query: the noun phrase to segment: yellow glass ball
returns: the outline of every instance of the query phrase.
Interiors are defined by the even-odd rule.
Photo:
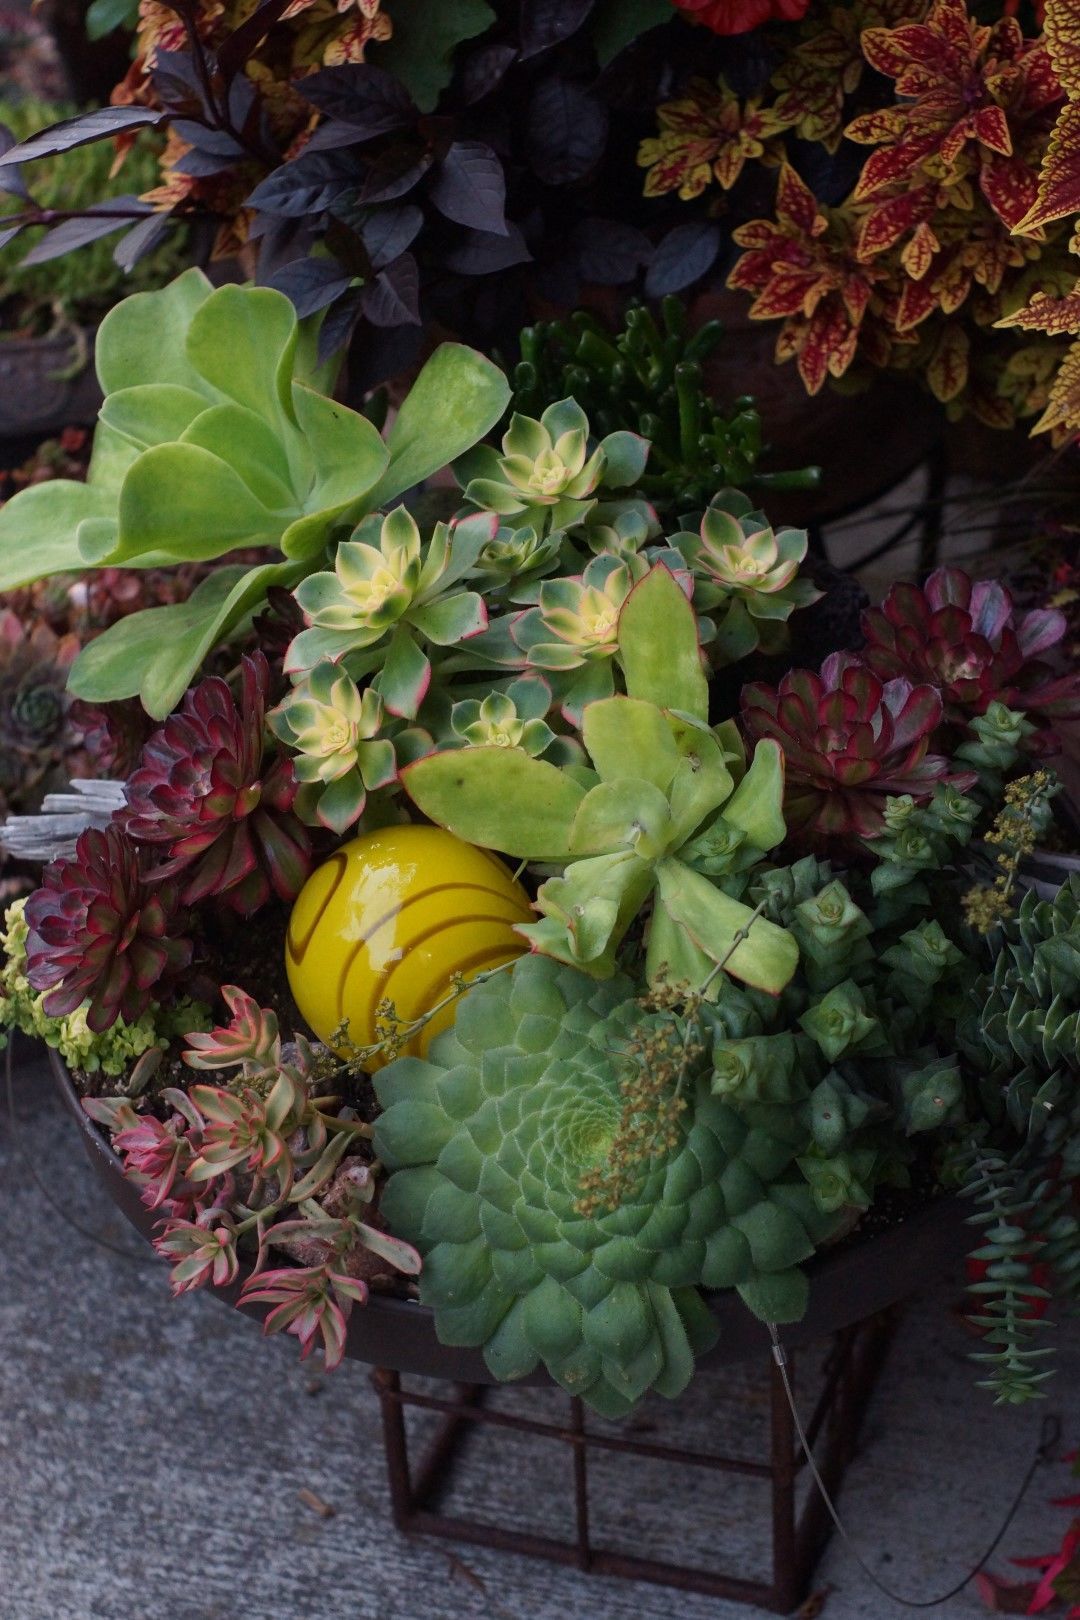
[[[347,843],[313,872],[294,905],[286,937],[287,978],[298,1008],[316,1035],[326,1043],[348,1017],[350,1042],[361,1049],[376,1042],[376,1012],[381,1003],[391,1001],[401,1024],[421,1016],[450,994],[455,973],[469,979],[518,957],[528,946],[512,927],[534,917],[526,892],[497,857],[433,826],[403,825],[370,832]],[[456,1009],[453,1001],[402,1047],[402,1052],[423,1057],[432,1038],[452,1023]],[[368,1066],[379,1069],[388,1058],[374,1057]]]

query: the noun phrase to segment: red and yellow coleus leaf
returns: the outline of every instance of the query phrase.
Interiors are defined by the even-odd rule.
[[[1070,101],[1062,108],[1048,143],[1037,185],[1036,195],[1014,228],[1027,234],[1054,221],[1080,213],[1080,101]]]
[[[659,196],[676,190],[684,201],[698,197],[714,180],[726,191],[736,183],[747,160],[768,158],[768,143],[790,124],[770,108],[762,108],[756,98],[743,103],[721,78],[715,86],[700,78],[690,82],[686,96],[658,107],[659,134],[640,143],[637,162],[648,170],[644,190],[646,196]]]
[[[728,277],[728,286],[757,294],[749,312],[754,319],[782,319],[785,323],[777,342],[777,360],[795,358],[800,376],[811,395],[819,391],[828,376],[840,377],[856,355],[861,327],[871,301],[874,286],[886,274],[879,266],[859,263],[854,250],[854,219],[847,210],[821,210],[811,191],[790,166],[784,164],[779,178],[775,221],[753,220],[734,231],[734,242],[745,250]]]
[[[946,404],[955,399],[963,390],[968,380],[970,341],[967,331],[958,322],[944,322],[940,336],[925,372],[927,383],[936,398]]]
[[[776,111],[791,124],[800,139],[823,143],[829,151],[836,151],[843,133],[844,100],[857,89],[866,67],[860,40],[865,28],[894,26],[902,21],[919,20],[925,15],[929,0],[854,0],[849,4],[823,9],[816,8],[800,27],[800,41],[789,50],[769,83],[777,94]]]
[[[999,320],[996,325],[1000,327],[1011,327],[1042,332],[1052,335],[1080,335],[1080,281],[1073,290],[1065,296],[1056,298],[1045,294],[1036,294],[1027,306]]]
[[[870,28],[862,36],[863,51],[870,65],[895,81],[896,104],[858,116],[845,131],[851,140],[880,148],[867,158],[854,195],[857,201],[897,196],[921,178],[947,185],[963,181],[974,163],[985,199],[998,216],[1012,227],[1029,211],[1035,192],[1034,173],[1017,155],[1029,125],[1045,119],[1063,96],[1042,41],[1025,39],[1015,19],[1006,16],[990,27],[975,23],[964,0],[936,0],[925,21],[892,28]]]
[[[1048,406],[1033,429],[1032,433],[1049,432],[1056,443],[1062,443],[1080,436],[1080,342],[1074,342],[1062,361],[1051,387]]]
[[[1080,100],[1080,10],[1073,0],[1046,0],[1043,27],[1046,46],[1053,69],[1063,89],[1070,100]]]

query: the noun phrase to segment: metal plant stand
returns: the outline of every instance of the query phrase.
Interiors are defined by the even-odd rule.
[[[589,1573],[639,1579],[789,1613],[803,1601],[831,1526],[821,1494],[812,1487],[800,1515],[796,1491],[805,1463],[778,1369],[770,1357],[767,1364],[771,1437],[768,1460],[753,1460],[679,1448],[590,1431],[581,1399],[567,1397],[568,1415],[565,1426],[486,1408],[487,1385],[449,1384],[445,1397],[405,1389],[400,1374],[382,1367],[371,1375],[381,1406],[394,1525],[403,1533],[437,1536],[554,1561]],[[728,1572],[661,1561],[606,1549],[593,1543],[590,1525],[588,1453],[601,1450],[763,1480],[771,1486],[772,1579],[759,1582]],[[567,1541],[439,1512],[439,1501],[454,1472],[465,1435],[484,1426],[543,1436],[569,1450],[576,1536]],[[823,1387],[805,1431],[830,1493],[836,1492],[854,1451],[861,1420],[893,1332],[896,1313],[887,1310],[835,1335],[826,1362]],[[410,1406],[444,1414],[441,1426],[415,1471],[410,1464],[404,1409]],[[795,1379],[795,1357],[788,1352],[789,1375]]]

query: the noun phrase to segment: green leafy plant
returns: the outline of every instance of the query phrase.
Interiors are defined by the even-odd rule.
[[[782,755],[771,741],[761,744],[741,781],[742,753],[730,727],[716,732],[707,723],[707,694],[692,609],[668,570],[657,566],[633,589],[618,620],[618,643],[628,694],[588,703],[582,715],[582,738],[592,764],[588,773],[531,758],[523,748],[475,747],[428,755],[403,771],[405,789],[426,816],[469,840],[520,858],[560,863],[565,870],[542,884],[536,901],[543,918],[520,929],[536,949],[603,977],[614,974],[618,947],[647,901],[653,899],[647,956],[649,980],[665,975],[698,985],[721,959],[730,973],[776,993],[790,979],[798,955],[793,939],[720,887],[713,879],[744,870],[784,838]],[[732,950],[737,934],[750,923],[749,936]]]
[[[276,562],[222,564],[180,605],[137,612],[109,629],[81,654],[71,675],[71,690],[92,702],[140,695],[147,710],[160,719],[174,706],[209,651],[248,620],[272,587],[293,588],[319,567],[327,542],[371,511],[388,504],[480,438],[504,411],[509,389],[500,371],[478,354],[456,345],[442,345],[423,368],[384,442],[368,420],[327,396],[332,368],[318,362],[315,324],[300,324],[288,299],[269,288],[227,286],[214,290],[200,271],[188,270],[164,290],[132,296],[108,314],[98,335],[97,370],[105,394],[87,483],[57,480],[22,491],[0,512],[0,590],[54,573],[113,566],[157,567],[224,558],[238,548],[267,547],[281,554]]]
[[[788,1109],[764,1106],[738,1114],[708,1087],[708,1063],[695,1058],[685,1082],[688,1108],[616,1210],[581,1213],[582,1182],[606,1161],[624,1116],[620,1074],[644,1063],[666,1014],[642,1011],[630,980],[620,975],[603,984],[545,958],[527,958],[462,999],[454,1028],[437,1039],[427,1062],[403,1057],[383,1071],[375,1082],[384,1110],[376,1126],[375,1147],[392,1174],[381,1206],[393,1230],[417,1243],[424,1255],[420,1299],[433,1306],[442,1343],[482,1346],[488,1367],[500,1380],[524,1376],[542,1363],[562,1386],[607,1416],[621,1416],[650,1387],[671,1398],[686,1388],[696,1354],[714,1342],[715,1328],[696,1286],[737,1287],[751,1308],[773,1321],[800,1316],[805,1306],[806,1282],[798,1267],[832,1223],[821,1216],[792,1161],[804,1131]]]

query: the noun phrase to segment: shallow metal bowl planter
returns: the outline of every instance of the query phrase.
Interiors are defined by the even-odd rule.
[[[633,1426],[595,1425],[579,1400],[565,1396],[566,1421],[554,1421],[543,1412],[509,1412],[488,1401],[496,1384],[479,1351],[445,1347],[436,1339],[433,1312],[414,1301],[377,1294],[350,1315],[346,1354],[370,1365],[382,1415],[388,1483],[394,1523],[403,1533],[431,1535],[539,1557],[590,1573],[633,1578],[790,1613],[805,1597],[832,1524],[818,1491],[798,1492],[806,1461],[767,1332],[731,1290],[707,1296],[719,1328],[718,1345],[701,1362],[714,1365],[754,1359],[760,1366],[769,1419],[769,1444],[765,1456],[727,1455],[663,1443],[661,1401],[644,1437]],[[957,1198],[939,1198],[882,1233],[848,1239],[810,1262],[810,1306],[804,1321],[783,1331],[789,1378],[814,1345],[827,1351],[805,1432],[829,1491],[838,1490],[855,1449],[859,1426],[888,1346],[898,1304],[971,1246],[962,1206]],[[768,1578],[752,1579],[743,1571],[689,1566],[676,1560],[678,1538],[673,1530],[670,1559],[651,1558],[601,1545],[593,1527],[589,1464],[606,1451],[618,1454],[632,1483],[637,1459],[656,1459],[668,1469],[689,1469],[704,1489],[709,1476],[759,1481],[769,1487],[772,1566]],[[444,1513],[440,1499],[482,1439],[497,1440],[501,1431],[557,1445],[566,1456],[570,1537],[561,1540],[505,1521],[505,1507],[497,1500],[492,1519]],[[62,1060],[50,1052],[52,1072],[97,1177],[116,1205],[143,1236],[150,1238],[157,1216],[143,1204],[103,1133],[87,1116]],[[442,1415],[439,1427],[419,1463],[412,1462],[405,1416],[409,1408]],[[547,1373],[538,1371],[515,1387],[554,1386]],[[232,1289],[214,1291],[235,1306],[246,1271]],[[439,1382],[417,1390],[407,1381],[414,1376]]]
[[[93,331],[79,328],[76,339],[70,333],[38,338],[10,338],[0,341],[0,440],[53,435],[69,425],[82,426],[93,424],[103,399],[93,366]]]

